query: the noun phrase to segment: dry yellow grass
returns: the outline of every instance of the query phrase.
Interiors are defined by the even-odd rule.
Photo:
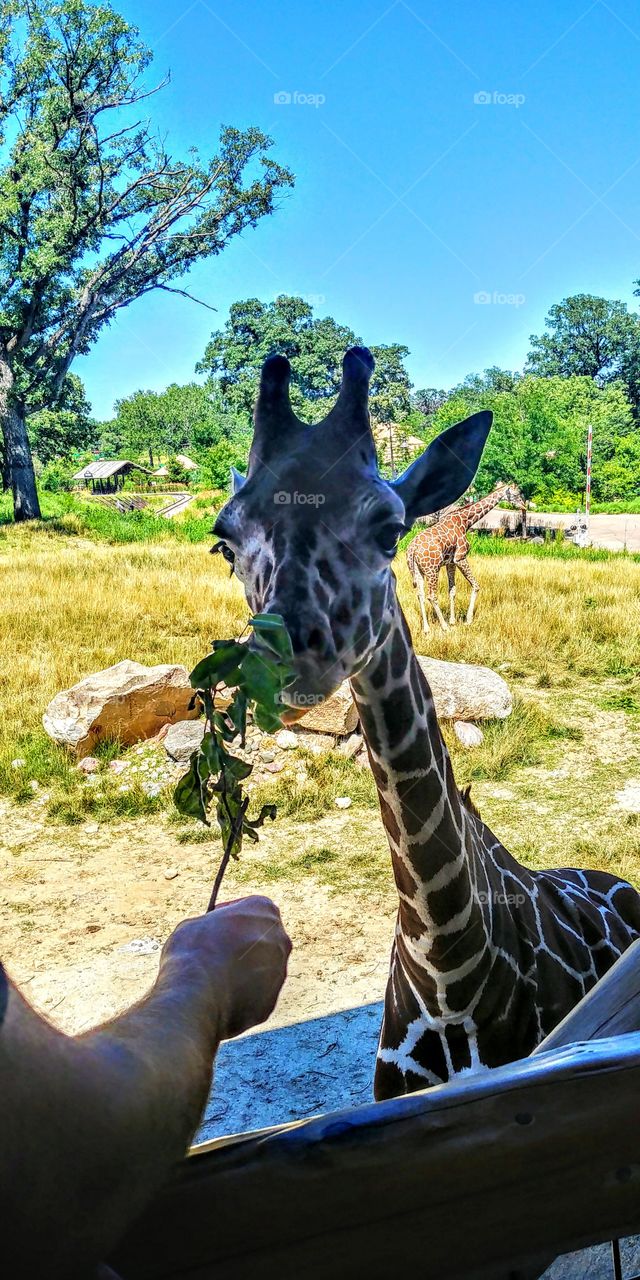
[[[616,809],[618,790],[639,774],[640,692],[640,564],[619,557],[602,563],[480,555],[473,562],[482,587],[474,627],[458,626],[444,636],[436,626],[423,636],[417,602],[402,555],[396,562],[400,594],[419,651],[450,660],[482,662],[501,669],[521,700],[512,718],[488,730],[483,748],[464,754],[448,732],[459,783],[472,780],[484,816],[517,856],[532,865],[612,865],[640,884],[640,827],[633,816]],[[13,791],[12,757],[26,757],[25,779],[56,776],[67,786],[70,775],[62,753],[54,753],[41,728],[41,716],[51,696],[89,673],[128,657],[145,663],[180,662],[190,668],[215,637],[237,634],[248,617],[242,589],[219,557],[210,557],[207,543],[138,543],[116,547],[44,531],[16,530],[0,548],[0,784]],[[313,795],[279,795],[275,779],[271,798],[281,801],[281,814],[313,818]],[[318,783],[317,809],[333,805],[333,791],[348,792],[350,780],[327,773]],[[334,856],[321,858],[314,874],[330,883],[344,883],[345,870],[339,847]],[[462,619],[468,591],[459,585],[457,607]],[[354,785],[354,807],[366,801]],[[386,867],[380,835],[380,868]],[[508,777],[509,788],[494,785]],[[349,876],[355,872],[351,850]]]
[[[188,667],[205,651],[211,638],[234,634],[246,623],[247,611],[242,588],[219,557],[210,557],[207,544],[135,544],[116,547],[45,534],[16,537],[0,554],[0,750],[40,726],[43,711],[53,694],[91,672],[128,657],[145,663],[182,662]],[[477,557],[475,564],[482,588],[474,627],[459,626],[444,636],[436,626],[423,636],[416,597],[402,555],[396,562],[400,593],[418,649],[438,657],[509,666],[513,675],[550,676],[552,683],[580,676],[632,676],[640,670],[640,565],[623,559],[592,563],[501,557]],[[467,591],[458,588],[458,613],[463,617]]]

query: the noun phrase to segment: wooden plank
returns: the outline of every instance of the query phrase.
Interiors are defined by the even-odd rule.
[[[640,1032],[625,1036],[543,1054],[498,1070],[464,1077],[420,1094],[322,1117],[289,1130],[196,1154],[183,1164],[174,1183],[160,1196],[130,1232],[111,1264],[127,1280],[179,1280],[244,1280],[249,1277],[314,1280],[388,1277],[400,1267],[411,1269],[424,1280],[479,1280],[488,1276],[519,1280],[533,1261],[640,1228]]]
[[[533,1053],[538,1054],[577,1042],[609,1037],[640,1029],[640,939],[637,939],[596,985],[545,1039]]]

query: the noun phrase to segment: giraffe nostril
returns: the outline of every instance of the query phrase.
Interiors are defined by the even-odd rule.
[[[324,637],[322,631],[317,626],[310,629],[307,638],[307,648],[312,651],[319,652],[324,648]]]

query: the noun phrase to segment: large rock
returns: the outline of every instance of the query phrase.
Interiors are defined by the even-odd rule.
[[[183,763],[189,762],[194,752],[201,746],[205,731],[205,719],[197,720],[183,720],[170,725],[163,739],[163,744],[167,753],[173,760]]]
[[[438,718],[456,721],[471,721],[506,718],[512,711],[513,700],[508,686],[504,679],[490,668],[466,663],[456,663],[418,656],[418,660],[431,688]],[[351,734],[359,721],[348,682],[344,682],[330,698],[309,710],[298,722],[301,729],[327,733],[341,737]]]
[[[511,693],[504,679],[490,668],[466,663],[455,663],[419,656],[418,660],[427,679],[433,695],[438,719],[470,721],[506,718],[512,711],[513,701]]]
[[[80,757],[92,754],[100,741],[113,738],[126,745],[155,736],[163,725],[198,717],[198,709],[188,709],[193,693],[186,668],[179,665],[162,665],[148,667],[136,662],[124,660],[106,669],[90,675],[69,689],[57,694],[47,708],[42,720],[45,730],[55,741],[71,749]]]
[[[324,733],[341,737],[346,736],[354,730],[358,722],[358,714],[353,700],[348,682],[344,682],[330,697],[314,706],[302,716],[298,722],[301,729]]]

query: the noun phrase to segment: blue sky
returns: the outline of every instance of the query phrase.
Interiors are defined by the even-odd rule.
[[[298,181],[275,214],[190,275],[188,287],[218,309],[217,316],[179,297],[152,294],[126,310],[76,368],[85,381],[97,417],[109,416],[114,399],[142,387],[160,389],[172,381],[189,381],[212,329],[223,324],[231,301],[252,295],[267,301],[283,292],[306,295],[318,311],[351,326],[367,343],[404,342],[410,349],[409,370],[416,385],[446,387],[491,364],[518,369],[550,305],[570,293],[592,292],[636,304],[632,284],[640,275],[640,137],[637,106],[640,59],[640,13],[634,0],[544,0],[517,6],[510,0],[480,6],[470,0],[366,0],[313,2],[230,0],[115,0],[116,7],[135,23],[155,53],[154,74],[171,70],[171,83],[149,106],[175,154],[194,144],[205,154],[215,149],[220,124],[257,125],[274,138],[274,156],[293,170]]]

